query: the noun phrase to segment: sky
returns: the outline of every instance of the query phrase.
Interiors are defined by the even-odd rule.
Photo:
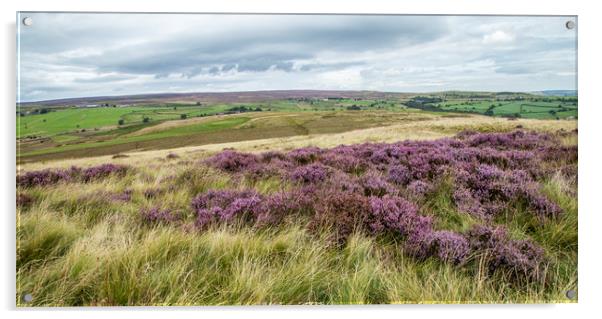
[[[364,16],[334,15],[220,15],[190,14],[124,14],[22,13],[19,18],[31,17],[34,25],[28,26],[18,23],[18,98],[20,102],[79,97],[158,93],[311,89],[324,90],[371,90],[393,92],[430,92],[450,90],[483,91],[537,91],[555,89],[576,89],[576,28],[568,30],[564,24],[575,17],[491,16]]]

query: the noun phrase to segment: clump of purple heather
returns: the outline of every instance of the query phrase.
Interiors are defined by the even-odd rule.
[[[259,163],[258,157],[256,155],[237,152],[232,150],[225,150],[211,157],[206,161],[207,163],[225,171],[233,173],[234,172],[240,172],[247,169],[251,168],[255,166]]]
[[[475,225],[466,235],[470,246],[473,251],[481,253],[487,258],[486,262],[490,273],[500,269],[511,271],[515,276],[523,278],[534,278],[538,276],[544,259],[544,253],[542,248],[530,241],[526,240],[512,240],[502,226],[494,227],[479,225]]]
[[[170,210],[157,207],[153,207],[149,208],[145,208],[141,209],[140,213],[143,220],[148,223],[168,223],[173,222],[179,219],[179,216]]]
[[[394,165],[389,168],[388,173],[388,179],[389,181],[398,185],[407,185],[412,179],[412,175],[409,169],[404,165]]]
[[[124,191],[116,194],[113,194],[110,198],[116,201],[122,201],[127,202],[131,201],[132,196],[133,194],[133,190],[131,189],[125,189]]]
[[[197,215],[197,227],[220,222],[227,223],[239,217],[251,224],[260,225],[277,225],[288,218],[302,215],[310,219],[309,228],[326,226],[334,230],[338,244],[344,243],[351,232],[358,230],[375,235],[398,236],[404,252],[417,258],[436,258],[444,262],[461,265],[472,255],[483,253],[488,256],[488,266],[492,269],[506,269],[524,277],[530,272],[536,272],[544,257],[541,249],[534,242],[511,240],[504,230],[481,225],[464,234],[433,228],[433,218],[420,214],[418,204],[428,195],[439,190],[434,186],[445,180],[451,180],[452,191],[449,198],[459,212],[470,214],[483,224],[491,223],[495,217],[517,207],[525,208],[527,212],[544,220],[562,214],[562,210],[541,191],[541,181],[558,173],[568,180],[577,180],[577,147],[564,147],[554,135],[519,130],[506,133],[489,133],[463,132],[454,137],[428,141],[405,141],[393,143],[369,143],[339,146],[329,149],[307,147],[285,152],[268,152],[257,155],[225,151],[214,156],[206,162],[228,174],[250,176],[255,178],[276,177],[293,182],[290,189],[262,196],[252,191],[209,191],[193,199],[193,207]]]
[[[124,165],[120,165],[114,164],[108,163],[110,164],[104,164],[97,166],[82,169],[81,174],[81,179],[85,182],[87,182],[105,178],[112,175],[121,176],[125,175],[128,169],[128,167]]]
[[[381,197],[387,194],[397,194],[397,189],[387,182],[381,175],[376,172],[372,171],[365,174],[360,178],[360,184],[363,188],[364,192],[366,196],[376,196]]]
[[[310,165],[301,166],[297,168],[290,173],[290,179],[295,182],[305,184],[312,184],[321,182],[325,181],[328,176],[329,172],[328,168],[321,164],[308,164]]]
[[[430,254],[436,256],[443,261],[449,262],[455,264],[459,264],[464,262],[470,252],[470,248],[468,240],[460,234],[449,231],[437,231],[432,233],[427,245],[429,246]]]
[[[239,191],[229,190],[210,190],[199,195],[192,200],[192,207],[195,212],[197,217],[196,224],[199,228],[203,228],[213,223],[222,222],[226,223],[235,219],[235,217],[253,220],[259,211],[263,196],[254,191],[250,190]]]
[[[296,190],[277,192],[266,197],[262,202],[255,215],[257,226],[276,225],[283,221],[288,216],[293,216],[298,215],[305,211],[308,211],[312,208],[313,200],[311,191],[300,189]]]
[[[28,187],[41,186],[52,185],[63,181],[67,181],[71,179],[71,175],[69,170],[59,169],[54,170],[48,169],[27,172],[24,174],[17,176],[17,186],[22,187]]]
[[[410,195],[414,198],[419,199],[425,196],[429,193],[433,191],[434,187],[431,183],[421,180],[413,180],[407,187],[407,189]]]
[[[54,185],[60,182],[78,181],[87,182],[101,179],[113,175],[123,176],[130,167],[124,165],[110,164],[102,164],[102,165],[85,168],[81,168],[73,166],[67,169],[47,169],[36,171],[30,171],[17,176],[16,181],[18,187],[28,187]]]
[[[286,154],[289,159],[299,164],[308,164],[312,162],[317,159],[319,155],[324,151],[319,148],[315,147],[307,147],[303,148],[296,149],[291,151]]]

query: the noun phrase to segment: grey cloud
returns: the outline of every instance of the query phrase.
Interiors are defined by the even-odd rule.
[[[563,17],[502,17],[394,16],[256,15],[70,14],[58,13],[34,13],[34,27],[21,27],[19,37],[21,52],[21,99],[25,100],[109,94],[113,92],[134,93],[177,91],[212,91],[301,88],[312,89],[344,88],[401,91],[441,88],[483,89],[486,84],[503,91],[535,85],[537,89],[560,88],[572,89],[573,81],[552,74],[565,74],[575,68],[575,34],[562,29]],[[491,45],[483,44],[482,37],[498,30],[512,34],[512,41]]]

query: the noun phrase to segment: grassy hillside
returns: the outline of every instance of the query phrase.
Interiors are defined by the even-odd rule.
[[[363,136],[334,134],[307,140],[290,137],[271,143],[271,149],[289,149],[281,153],[250,155],[245,153],[201,151],[191,148],[130,154],[128,158],[103,157],[21,165],[18,175],[18,200],[17,297],[21,307],[23,294],[32,293],[34,305],[180,305],[406,303],[457,302],[481,303],[502,302],[567,302],[565,291],[577,288],[577,237],[576,132],[568,132],[569,121],[504,120],[477,116],[470,122],[459,117],[430,122],[419,132],[420,120],[411,125],[362,129]],[[438,139],[428,142],[357,145],[329,150],[297,147],[308,145],[336,145],[343,141],[354,143],[380,137],[390,142],[452,135],[467,128],[485,132],[511,132],[518,124],[546,134],[520,133],[461,135],[452,140]],[[457,190],[470,189],[473,182],[460,179],[463,169],[472,177],[486,172],[482,169],[492,170],[482,177],[480,189],[495,193],[498,187],[517,186],[518,192],[506,193],[507,199],[474,194],[461,198]],[[403,203],[399,226],[377,219],[373,203],[390,201],[389,213]],[[487,247],[475,232],[478,225],[498,230]],[[290,201],[278,202],[276,198],[293,194],[308,196],[310,200],[292,208],[278,204],[294,203],[302,197],[290,197]],[[217,207],[237,213],[233,218],[206,214]],[[239,142],[238,149],[263,150],[264,143]],[[392,179],[392,173],[404,167],[409,170],[408,180]],[[409,234],[422,238],[417,243],[433,245],[416,251]],[[531,206],[522,196],[537,196],[539,206]],[[234,205],[228,194],[251,200]],[[488,157],[472,163],[469,154]],[[256,195],[268,207],[252,203]],[[508,178],[521,178],[521,183],[508,183]],[[422,159],[432,163],[420,171]],[[395,152],[406,152],[406,157],[392,157]],[[478,200],[467,206],[462,200]],[[427,228],[415,228],[419,220]],[[75,164],[83,169],[66,169]]]

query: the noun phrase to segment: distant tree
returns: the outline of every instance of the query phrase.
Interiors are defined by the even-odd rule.
[[[202,103],[197,101],[196,104],[198,106],[202,105],[200,104]]]
[[[148,117],[144,117],[143,119],[143,123],[149,123],[150,122],[150,118]]]
[[[46,122],[46,119],[41,120],[44,122]]]
[[[118,106],[115,104],[113,104],[112,107],[115,108]]]
[[[76,128],[80,128],[80,125],[78,124],[77,123]]]
[[[118,121],[118,125],[121,125],[119,126],[124,125],[125,121],[124,123],[124,119],[119,119]]]
[[[41,114],[45,114],[49,112],[49,109],[45,108],[41,108],[43,109],[40,109],[39,113]]]
[[[180,119],[186,119],[187,118],[187,114],[180,114]]]
[[[260,112],[263,110],[259,107],[256,107],[255,110],[256,112]]]
[[[173,110],[177,110],[177,107],[175,106],[174,105]]]

